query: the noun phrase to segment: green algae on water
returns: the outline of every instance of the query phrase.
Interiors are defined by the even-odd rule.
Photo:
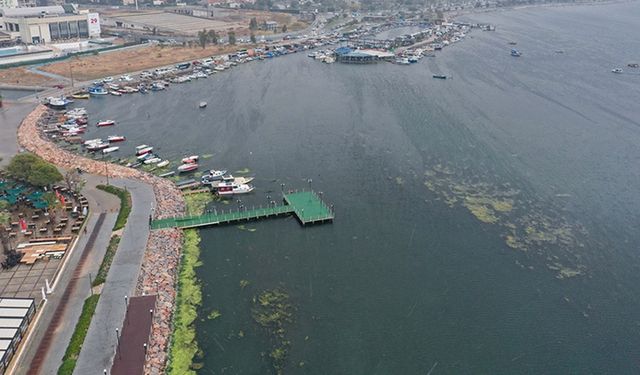
[[[173,321],[173,332],[171,340],[167,373],[171,375],[196,375],[192,368],[194,357],[199,350],[197,342],[194,323],[197,317],[197,310],[202,301],[202,295],[201,286],[194,270],[200,265],[199,257],[200,253],[199,245],[200,239],[198,233],[195,229],[183,230],[184,236],[183,254],[178,277],[178,286],[175,315]]]
[[[289,301],[289,296],[283,289],[274,289],[270,290],[266,290],[253,297],[252,319],[265,329],[274,345],[269,354],[274,371],[279,375],[283,374],[291,343],[286,337],[286,324],[293,322],[293,307]]]

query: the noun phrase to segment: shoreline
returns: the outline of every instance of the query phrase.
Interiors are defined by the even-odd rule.
[[[180,229],[164,229],[150,232],[147,242],[143,260],[139,270],[135,290],[137,295],[148,294],[157,294],[157,304],[150,335],[149,349],[145,366],[145,374],[163,374],[166,366],[172,330],[177,288],[177,273],[181,258],[184,237]],[[66,169],[79,168],[90,174],[104,176],[106,171],[111,178],[133,179],[151,185],[156,199],[156,206],[153,210],[155,219],[179,215],[185,213],[185,201],[180,191],[172,182],[141,171],[110,163],[107,172],[103,162],[92,160],[59,148],[58,146],[41,136],[37,128],[41,118],[49,109],[43,105],[39,105],[24,118],[18,127],[17,134],[18,145],[28,151],[59,167]]]

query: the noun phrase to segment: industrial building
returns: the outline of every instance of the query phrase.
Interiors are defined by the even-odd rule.
[[[30,298],[0,298],[0,375],[5,373],[19,345],[26,333],[30,322],[34,319],[36,309],[34,299]]]
[[[20,8],[0,8],[0,32],[8,34],[12,39],[21,41],[28,44],[36,44],[49,43],[53,41],[77,39],[85,39],[99,37],[101,32],[99,15],[95,13],[79,12],[75,6],[69,5],[61,6],[32,7]]]

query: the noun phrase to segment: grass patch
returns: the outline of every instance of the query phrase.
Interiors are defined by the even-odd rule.
[[[63,358],[63,361],[58,370],[58,375],[72,375],[77,360],[88,330],[92,317],[94,313],[100,296],[98,295],[93,295],[85,300],[81,314],[74,331],[71,340]]]
[[[116,252],[120,241],[120,236],[116,235],[112,235],[109,243],[104,257],[99,269],[98,273],[92,283],[92,286],[96,286],[105,283],[107,275]]]
[[[124,228],[126,222],[131,210],[131,196],[129,192],[125,189],[118,188],[112,185],[97,185],[97,188],[120,197],[120,208],[118,216],[113,229],[115,231]]]

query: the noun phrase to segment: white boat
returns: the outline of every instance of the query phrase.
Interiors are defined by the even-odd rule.
[[[107,95],[110,93],[102,87],[97,87],[99,88],[94,88],[89,90],[89,94],[95,96],[103,95]]]
[[[115,125],[115,121],[111,120],[107,120],[103,121],[100,121],[96,123],[96,126],[101,127],[107,126],[111,126]]]
[[[151,153],[146,153],[144,154],[139,155],[135,158],[140,161],[143,161],[147,159],[155,157],[155,155]]]
[[[97,139],[92,139],[84,141],[84,145],[87,146],[93,144],[102,143],[102,139],[100,138],[95,138]]]
[[[89,151],[96,151],[108,148],[110,144],[106,143],[102,142],[103,143],[97,143],[88,145],[86,148]]]
[[[408,58],[400,58],[396,60],[396,64],[404,65],[408,65],[412,63],[410,63]]]
[[[165,160],[160,162],[156,165],[161,168],[164,167],[168,166],[170,163],[170,161],[169,160]]]
[[[153,151],[153,147],[149,146],[142,148],[136,150],[136,155],[144,155],[149,153]]]
[[[177,168],[178,170],[178,172],[187,172],[195,170],[200,166],[196,163],[188,163],[190,164],[185,164],[181,165]]]
[[[126,140],[127,139],[123,136],[113,135],[107,137],[107,141],[111,143],[117,142],[121,142]]]
[[[122,93],[121,93],[117,91],[110,91],[110,94],[114,96],[122,96]]]
[[[221,180],[223,177],[227,172],[226,170],[211,170],[206,174],[204,174],[201,178],[201,182],[204,184],[208,184],[215,181]]]
[[[248,184],[254,180],[254,177],[239,177],[228,176],[224,180],[220,181],[213,181],[208,184],[214,189],[218,189],[230,187],[235,187]]]
[[[143,163],[146,164],[156,164],[162,161],[163,160],[157,157],[152,157],[152,158],[145,159]]]
[[[69,102],[70,101],[68,101],[62,97],[58,98],[51,97],[49,98],[48,99],[48,104],[51,108],[60,109],[64,109]]]
[[[623,69],[619,68],[614,68],[616,69],[612,69],[612,73],[620,74],[623,73]]]
[[[119,147],[115,146],[111,146],[113,147],[108,147],[103,149],[102,152],[104,154],[106,154],[120,150],[119,149]]]
[[[207,102],[203,101],[199,103],[199,108],[205,108],[207,106]]]
[[[240,185],[232,187],[226,187],[218,189],[217,194],[220,196],[228,196],[240,194],[246,194],[252,192],[254,189],[254,187],[250,185],[242,184],[244,185]]]
[[[183,164],[195,163],[199,160],[199,156],[197,155],[194,155],[186,157],[181,160]]]

